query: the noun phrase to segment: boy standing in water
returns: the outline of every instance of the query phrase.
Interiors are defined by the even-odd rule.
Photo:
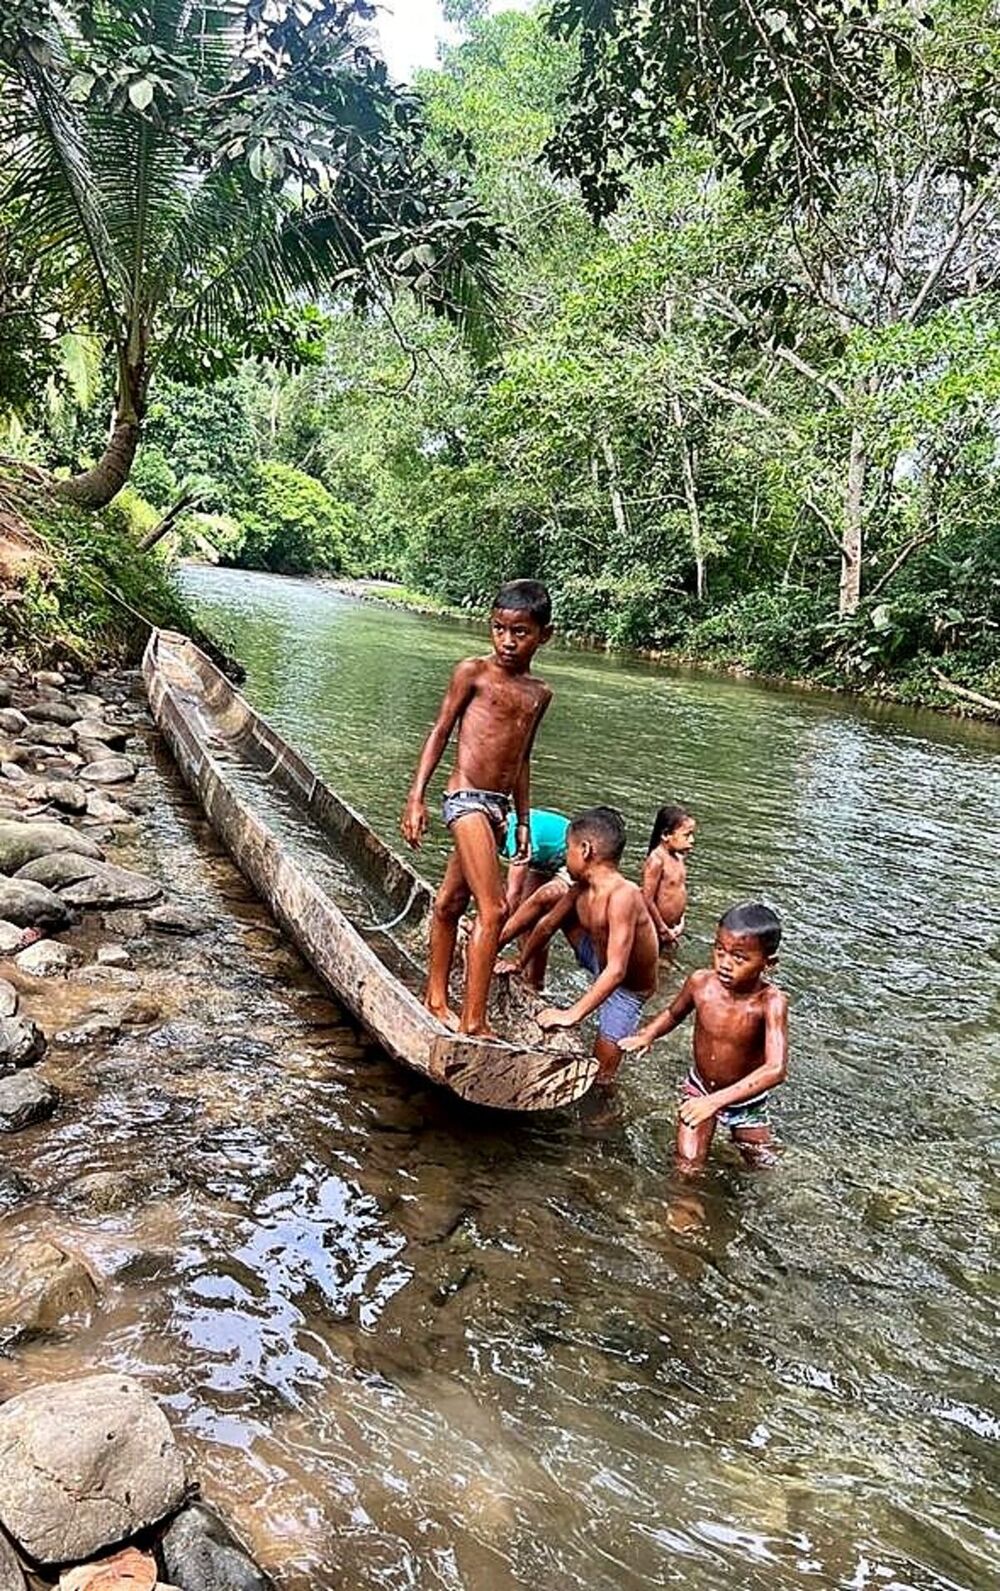
[[[764,977],[775,964],[782,929],[777,915],[765,905],[753,903],[732,908],[718,922],[710,969],[697,970],[687,979],[669,1008],[620,1045],[623,1052],[642,1053],[694,1011],[693,1064],[684,1083],[677,1133],[678,1168],[687,1173],[699,1171],[705,1163],[717,1123],[727,1126],[743,1157],[752,1164],[773,1164],[773,1140],[768,1107],[769,1090],[784,1081],[787,1074],[787,996]]]
[[[454,767],[446,787],[442,813],[455,847],[436,897],[432,923],[425,1005],[442,1023],[465,1034],[490,1037],[486,1004],[505,906],[498,850],[504,839],[512,801],[516,812],[516,862],[529,861],[530,752],[538,727],[551,699],[551,690],[530,673],[533,655],[551,636],[551,601],[545,586],[534,580],[515,580],[502,585],[495,599],[490,620],[493,653],[457,664],[435,722],[425,742],[403,814],[401,830],[409,846],[418,848],[428,823],[425,791],[457,724],[458,734]],[[466,985],[460,1019],[448,1006],[448,987],[459,921],[471,897],[476,901],[476,917],[468,949]]]
[[[683,932],[687,903],[687,881],[686,858],[694,847],[696,821],[682,806],[665,804],[657,811],[643,871],[643,894],[659,938],[661,949],[668,952],[675,948]]]
[[[658,940],[639,887],[625,879],[617,867],[627,840],[623,818],[612,808],[600,806],[581,813],[569,823],[566,863],[572,886],[552,883],[529,898],[507,924],[501,937],[505,943],[519,936],[537,916],[540,902],[550,891],[561,890],[550,909],[527,937],[517,962],[502,965],[505,971],[523,971],[560,928],[568,936],[579,962],[594,978],[589,990],[568,1009],[546,1008],[537,1015],[543,1030],[572,1027],[594,1012],[599,1014],[599,1034],[593,1050],[600,1064],[596,1084],[610,1085],[618,1070],[625,1038],[635,1032],[646,1000],[656,991]]]

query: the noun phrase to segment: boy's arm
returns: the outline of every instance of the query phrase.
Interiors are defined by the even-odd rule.
[[[731,1086],[716,1090],[707,1095],[684,1100],[681,1107],[681,1118],[689,1128],[695,1126],[721,1110],[741,1103],[782,1083],[787,1075],[788,1029],[788,999],[783,992],[775,988],[770,991],[765,1010],[765,1038],[763,1063]]]
[[[635,899],[622,893],[613,899],[609,905],[607,958],[605,966],[585,994],[567,1009],[549,1007],[538,1013],[536,1020],[544,1030],[574,1026],[598,1008],[625,980],[635,938],[637,912]],[[527,958],[531,941],[523,954]]]
[[[559,929],[564,926],[575,911],[577,891],[570,888],[540,920],[523,945],[516,963],[498,963],[498,970],[503,971],[509,966],[514,971],[521,973],[534,956],[549,943]],[[517,913],[503,931],[504,942],[509,942],[512,927],[516,927]],[[531,896],[521,909],[520,913],[527,913],[535,898]]]
[[[407,843],[413,848],[418,848],[427,827],[428,815],[425,799],[426,788],[443,754],[454,726],[464,711],[473,690],[479,666],[478,659],[468,659],[458,664],[453,672],[436,719],[425,741],[408,795],[401,823],[401,831]]]
[[[662,857],[655,851],[648,855],[643,869],[642,886],[643,897],[657,933],[661,941],[668,935],[669,931],[656,905],[657,890],[663,869]]]
[[[513,792],[513,797],[517,823],[515,851],[512,861],[516,865],[530,861],[531,852],[530,841],[530,756],[540,723],[551,701],[552,693],[546,688],[540,704],[524,750]]]
[[[648,1050],[657,1039],[666,1035],[682,1022],[695,1007],[694,991],[696,974],[692,974],[684,983],[670,1006],[632,1036],[619,1041],[619,1049],[629,1053],[642,1053]]]

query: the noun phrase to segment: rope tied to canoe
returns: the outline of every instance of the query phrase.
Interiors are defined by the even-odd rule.
[[[370,925],[366,927],[365,932],[370,933],[378,933],[387,932],[399,924],[408,914],[413,905],[421,886],[420,881],[415,880],[404,908],[393,918],[384,922]]]

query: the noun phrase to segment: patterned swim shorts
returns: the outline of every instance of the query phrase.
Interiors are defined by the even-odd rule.
[[[765,1092],[719,1111],[716,1116],[717,1122],[733,1131],[746,1128],[770,1127],[769,1093]],[[696,1069],[692,1068],[685,1079],[682,1088],[682,1099],[706,1097],[712,1092],[701,1078]]]

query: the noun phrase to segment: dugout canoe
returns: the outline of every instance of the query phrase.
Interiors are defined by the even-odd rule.
[[[152,712],[185,778],[232,857],[325,983],[392,1057],[474,1104],[518,1111],[556,1109],[574,1102],[593,1085],[598,1063],[580,1047],[580,1035],[562,1031],[542,1038],[533,1018],[543,1001],[518,980],[498,980],[491,998],[491,1023],[502,1038],[490,1041],[455,1035],[430,1015],[420,1001],[433,892],[429,884],[317,775],[188,637],[158,629],[151,635],[143,660],[143,675]]]

